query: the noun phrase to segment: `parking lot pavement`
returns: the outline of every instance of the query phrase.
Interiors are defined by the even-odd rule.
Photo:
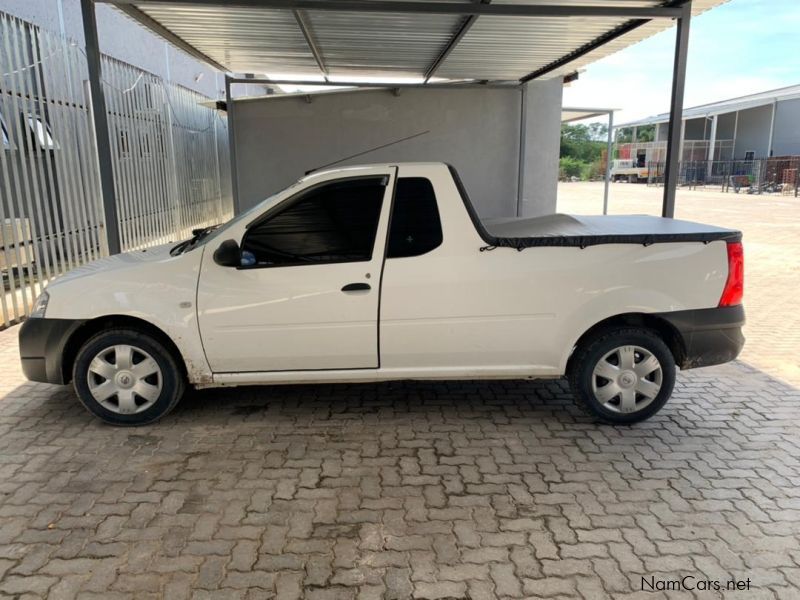
[[[596,425],[574,408],[563,382],[425,383],[254,388],[192,393],[164,423],[137,429],[112,429],[88,416],[69,389],[24,382],[16,364],[15,330],[0,332],[0,594],[10,597],[95,598],[520,598],[524,597],[657,598],[669,595],[642,591],[688,575],[698,580],[750,582],[750,589],[725,598],[793,598],[800,588],[800,393],[794,388],[742,363],[681,374],[673,400],[657,417],[640,426],[619,429]],[[721,597],[718,593],[694,592],[696,598]]]
[[[70,389],[24,382],[18,365],[15,328],[0,333],[0,597],[105,598],[464,598],[800,598],[800,392],[794,376],[798,353],[797,311],[792,312],[791,263],[777,257],[799,256],[793,222],[760,227],[766,208],[755,203],[752,217],[743,218],[748,245],[748,346],[742,362],[680,374],[673,399],[654,419],[629,429],[596,425],[575,408],[563,382],[415,383],[227,389],[191,393],[164,422],[145,428],[119,429],[101,425],[81,408]],[[748,590],[726,592],[730,579]],[[674,592],[679,581],[695,590]]]

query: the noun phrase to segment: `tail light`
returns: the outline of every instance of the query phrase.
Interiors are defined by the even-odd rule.
[[[742,302],[744,287],[744,260],[743,247],[741,242],[727,243],[728,273],[727,280],[720,299],[719,306],[722,307],[740,305]]]

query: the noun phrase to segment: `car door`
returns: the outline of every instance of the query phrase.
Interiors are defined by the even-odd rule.
[[[378,368],[378,310],[386,233],[396,168],[355,168],[317,179],[264,214],[207,244],[198,285],[198,314],[203,345],[212,371],[219,373],[298,370]],[[221,243],[234,236],[242,251],[242,266],[227,267],[216,264],[212,256]]]

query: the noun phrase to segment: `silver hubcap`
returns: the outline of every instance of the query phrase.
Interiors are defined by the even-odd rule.
[[[662,368],[657,358],[650,351],[638,346],[621,346],[608,353],[598,362],[593,371],[592,386],[595,397],[606,409],[620,413],[632,413],[643,409],[653,402],[661,388],[663,377]]]
[[[161,393],[163,378],[158,364],[149,354],[137,347],[123,344],[112,346],[98,353],[91,362],[88,369],[88,383],[91,394],[104,408],[119,414],[135,414],[146,410],[157,400]]]

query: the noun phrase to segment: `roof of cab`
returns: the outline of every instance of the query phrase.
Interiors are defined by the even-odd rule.
[[[429,167],[433,166],[440,167],[447,167],[446,163],[433,161],[426,162],[399,162],[377,163],[371,163],[352,165],[347,165],[336,167],[326,167],[316,170],[310,172],[300,179],[300,181],[308,181],[312,179],[333,173],[344,173],[361,169],[389,169],[395,167]]]

